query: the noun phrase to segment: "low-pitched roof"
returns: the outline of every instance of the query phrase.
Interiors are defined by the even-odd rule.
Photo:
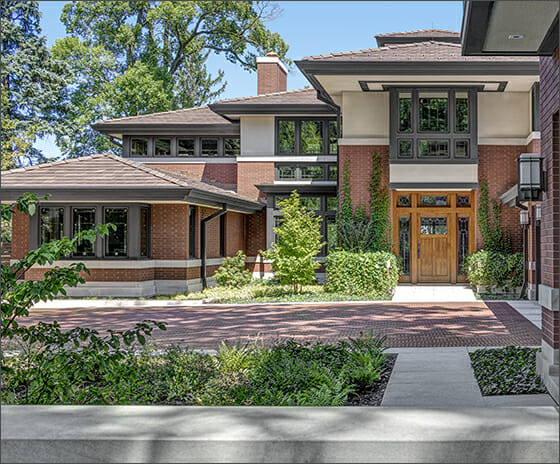
[[[54,201],[61,197],[60,192],[84,192],[86,198],[91,201],[118,201],[129,199],[148,202],[152,200],[172,200],[185,201],[194,200],[198,203],[214,206],[224,203],[229,204],[231,208],[247,212],[260,211],[263,205],[235,192],[204,182],[192,179],[183,175],[166,171],[108,153],[58,161],[1,172],[2,180],[3,199],[8,199],[6,193],[15,192],[10,196],[16,196],[24,192],[32,192],[42,194],[53,193],[49,200]],[[74,194],[75,201],[82,201],[79,194]]]
[[[456,31],[443,30],[439,29],[428,29],[426,30],[419,30],[379,34],[375,35],[378,47],[381,47],[392,44],[419,42],[429,40],[433,40],[443,42],[460,43],[461,37],[460,33]]]
[[[359,50],[355,51],[341,52],[305,57],[302,61],[345,61],[368,62],[405,62],[410,61],[419,62],[440,62],[444,61],[449,62],[535,62],[539,59],[534,57],[512,56],[463,56],[461,53],[461,45],[459,44],[435,41],[424,41],[411,43],[390,45],[382,47]]]
[[[456,37],[460,37],[460,32],[456,31],[437,29],[426,29],[424,30],[419,30],[407,31],[395,32],[379,34],[375,35],[376,38],[381,37]]]
[[[214,104],[238,103],[255,104],[325,104],[317,98],[317,91],[313,88],[305,88],[303,89],[292,90],[252,96],[233,98],[216,101]]]

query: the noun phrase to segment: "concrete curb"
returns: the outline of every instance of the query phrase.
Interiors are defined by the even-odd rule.
[[[344,408],[220,407],[132,406],[4,406],[1,411],[2,445],[2,462],[154,462],[428,462],[432,463],[485,462],[507,463],[520,462],[559,462],[558,414],[554,407],[510,408],[383,408],[349,407]]]

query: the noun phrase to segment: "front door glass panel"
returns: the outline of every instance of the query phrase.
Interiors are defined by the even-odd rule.
[[[447,235],[447,217],[421,217],[420,231],[422,235]]]
[[[399,256],[402,258],[403,272],[404,275],[410,275],[410,217],[400,217],[398,220],[398,228],[399,250]]]
[[[461,275],[465,275],[466,273],[464,269],[463,270],[464,261],[469,251],[469,217],[458,217],[457,220],[458,242],[457,241],[458,274]]]
[[[447,196],[445,195],[421,195],[420,200],[420,206],[447,206]]]

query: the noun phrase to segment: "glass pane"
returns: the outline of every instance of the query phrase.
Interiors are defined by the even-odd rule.
[[[327,197],[327,210],[332,211],[334,211],[338,210],[338,197]]]
[[[296,152],[295,145],[295,121],[279,121],[279,126],[278,135],[279,139],[278,144],[279,154],[293,154]]]
[[[63,236],[64,208],[55,208],[45,207],[40,209],[40,226],[41,244],[47,243],[53,240],[60,240]]]
[[[80,232],[93,229],[95,225],[96,208],[81,208],[79,209],[73,209],[73,235],[79,234]],[[87,240],[81,240],[77,242],[75,256],[95,256],[94,243]]]
[[[147,156],[148,152],[148,141],[145,139],[137,139],[133,138],[132,140],[131,138],[131,156]]]
[[[397,205],[400,207],[409,207],[411,206],[410,195],[399,195]]]
[[[224,141],[224,156],[240,156],[240,139],[238,138],[225,138]]]
[[[422,195],[421,198],[420,202],[420,206],[447,206],[447,196],[445,195]]]
[[[399,132],[408,132],[412,131],[412,100],[410,96],[405,96],[405,94],[399,94]]]
[[[329,154],[334,155],[338,154],[338,137],[337,122],[335,121],[329,121],[328,125],[329,127]]]
[[[466,273],[463,268],[464,261],[469,252],[469,217],[457,217],[458,239],[458,275],[465,275]]]
[[[323,125],[322,121],[301,121],[300,131],[301,129],[301,154],[323,154]]]
[[[457,195],[457,206],[460,207],[469,207],[470,205],[470,196],[468,195]]]
[[[455,158],[469,158],[469,145],[468,141],[464,140],[465,141],[461,141],[457,140],[459,141],[455,141]]]
[[[324,175],[323,166],[303,166],[301,169],[301,178],[304,179],[312,179],[319,180],[323,179]]]
[[[110,230],[108,235],[105,238],[105,256],[127,256],[127,208],[107,208],[105,211],[105,224],[110,223],[114,224],[117,228],[114,230]]]
[[[319,197],[301,197],[301,204],[304,206],[309,210],[320,210],[321,208],[321,198]]]
[[[418,154],[420,157],[437,158],[449,158],[449,142],[446,140],[419,140],[418,145]]]
[[[201,139],[201,156],[205,156],[212,157],[218,156],[218,140],[216,139],[203,139],[205,138]]]
[[[410,275],[410,219],[407,217],[398,218],[398,229],[399,251],[399,255],[402,259],[403,269],[403,275]]]
[[[456,117],[455,132],[468,132],[469,130],[468,118],[469,113],[468,96],[466,92],[456,93]]]
[[[154,142],[155,152],[155,156],[170,156],[171,154],[171,140],[169,139],[160,139],[156,138]]]
[[[440,96],[435,94],[433,95],[422,97],[422,93],[419,99],[419,131],[430,132],[448,132],[448,100],[444,93]]]
[[[412,150],[412,141],[410,140],[400,140],[399,143],[399,150],[398,157],[401,158],[412,158],[413,155]]]
[[[179,156],[194,156],[195,154],[195,140],[193,139],[178,139],[177,144],[178,157]]]
[[[149,208],[141,208],[140,213],[140,256],[144,257],[148,257],[149,244],[148,240],[149,234]]]
[[[338,247],[338,239],[336,219],[330,216],[327,220],[327,245],[329,251]]]
[[[296,179],[296,167],[294,166],[281,166],[277,167],[278,179],[283,180],[292,180]]]
[[[443,235],[447,234],[447,218],[441,217],[421,217],[421,228],[420,230],[422,235]]]
[[[335,165],[327,167],[329,171],[328,175],[330,180],[337,180],[338,178],[338,167]]]

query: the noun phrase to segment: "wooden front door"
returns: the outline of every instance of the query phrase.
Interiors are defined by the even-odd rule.
[[[464,282],[466,278],[462,265],[465,257],[474,250],[474,192],[458,192],[394,191],[393,196],[393,249],[402,259],[403,272],[401,282],[421,283],[436,282],[449,283]]]
[[[432,214],[426,215],[421,213],[417,213],[417,256],[418,282],[451,282],[451,269],[452,265],[451,254],[450,219],[450,214]]]

